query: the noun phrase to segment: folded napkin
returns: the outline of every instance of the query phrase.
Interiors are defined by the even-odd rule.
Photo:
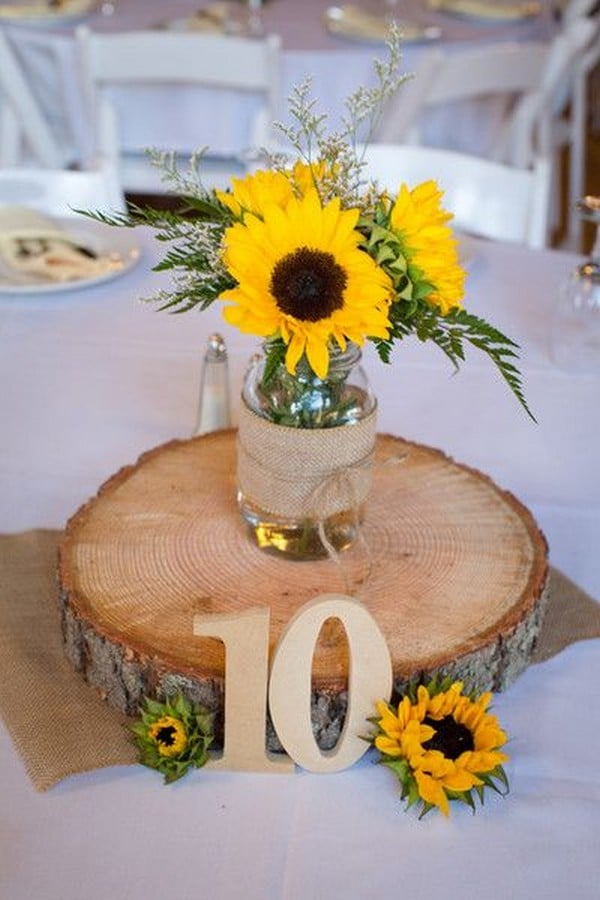
[[[26,276],[44,281],[63,282],[97,277],[114,267],[110,260],[97,254],[91,249],[81,245],[56,221],[31,209],[17,206],[0,207],[0,261],[9,275]]]
[[[482,19],[503,20],[509,21],[523,19],[538,15],[541,10],[541,4],[535,0],[428,0],[428,5],[433,9]]]
[[[54,15],[61,16],[66,15],[70,16],[83,14],[91,10],[95,0],[20,0],[13,0],[12,4],[0,2],[0,18],[13,18],[18,19],[48,17]]]
[[[137,753],[128,730],[129,720],[106,704],[72,667],[63,653],[57,598],[56,569],[57,547],[63,535],[60,531],[36,530],[21,533],[0,535],[0,713],[36,789],[42,791],[69,775],[109,766],[132,764],[137,761]],[[533,661],[540,662],[553,656],[575,641],[600,637],[600,605],[556,569],[551,569],[549,601]]]
[[[350,38],[384,42],[390,38],[390,24],[386,17],[368,13],[353,5],[332,6],[326,10],[324,18],[325,24],[330,33]],[[397,27],[404,41],[428,40],[438,38],[442,32],[435,26],[427,26],[397,21]]]
[[[168,26],[170,30],[223,34],[229,33],[232,29],[230,20],[231,12],[228,2],[216,2],[200,9],[190,16],[183,19],[179,19],[169,22]]]

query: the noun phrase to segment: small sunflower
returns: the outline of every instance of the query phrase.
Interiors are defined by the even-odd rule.
[[[358,209],[342,209],[337,198],[323,206],[315,190],[309,189],[303,197],[291,197],[284,207],[275,202],[264,206],[261,217],[248,213],[242,222],[237,222],[225,230],[223,261],[238,286],[222,293],[222,300],[232,303],[224,309],[225,320],[245,332],[265,337],[280,335],[287,348],[285,360],[288,371],[293,374],[303,353],[318,378],[326,378],[329,366],[329,344],[332,339],[344,350],[348,339],[361,346],[366,337],[387,337],[389,328],[388,311],[391,286],[390,279],[360,247],[362,236],[356,228],[359,216]]]
[[[447,223],[452,219],[452,214],[444,210],[441,204],[442,192],[434,181],[425,181],[411,190],[403,184],[391,209],[390,222],[392,230],[398,235],[405,257],[410,265],[421,271],[423,279],[433,287],[425,298],[429,304],[438,308],[444,316],[453,309],[460,309],[464,290],[465,272],[459,262],[456,242]]]
[[[292,185],[288,177],[282,171],[270,170],[259,170],[243,178],[231,178],[231,191],[215,191],[216,196],[233,214],[238,219],[243,219],[245,213],[251,213],[262,217],[267,206],[274,205],[284,207],[293,195]]]
[[[485,693],[478,697],[463,695],[463,683],[446,680],[439,683],[434,681],[411,690],[395,708],[383,702],[377,704],[378,716],[372,720],[379,730],[369,738],[381,754],[381,762],[393,770],[401,783],[403,799],[407,797],[409,806],[421,801],[423,815],[435,806],[448,816],[450,800],[460,800],[475,809],[471,791],[475,789],[482,803],[485,786],[498,790],[495,779],[508,787],[502,764],[509,758],[501,749],[507,740],[507,735],[500,727],[495,716],[487,712],[492,694]]]
[[[171,716],[162,716],[154,722],[147,732],[148,737],[154,741],[158,750],[159,755],[169,757],[177,756],[184,750],[187,744],[187,737],[185,728],[182,721]]]
[[[193,705],[180,695],[173,699],[167,699],[164,703],[146,698],[142,707],[140,717],[131,728],[132,733],[140,751],[140,761],[146,766],[156,769],[164,774],[166,783],[172,782],[183,776],[191,766],[200,767],[208,761],[208,749],[213,741],[212,716],[203,706]]]
[[[289,175],[295,187],[297,196],[304,196],[322,182],[333,170],[322,160],[318,160],[313,162],[309,165],[300,161],[296,162]]]
[[[272,169],[256,171],[242,178],[231,178],[231,190],[226,191],[216,190],[215,194],[219,201],[231,211],[236,219],[242,220],[247,212],[262,217],[267,206],[274,205],[284,208],[293,196],[302,197],[316,188],[317,183],[324,178],[327,170],[325,164],[321,162],[310,165],[297,161],[291,170],[284,171]]]

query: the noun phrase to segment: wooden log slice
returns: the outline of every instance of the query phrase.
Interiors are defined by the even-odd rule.
[[[547,576],[547,544],[527,509],[483,474],[456,463],[437,450],[387,435],[378,435],[373,480],[361,540],[335,560],[297,562],[264,553],[251,542],[236,508],[235,431],[222,431],[187,441],[174,441],[145,453],[135,465],[119,470],[69,522],[59,553],[60,602],[66,654],[84,677],[121,711],[135,714],[144,695],[162,697],[176,690],[222,714],[225,654],[220,640],[193,637],[192,624],[194,614],[233,612],[267,604],[271,611],[271,653],[290,617],[303,604],[321,593],[352,593],[361,598],[383,631],[392,657],[396,690],[401,691],[408,679],[440,672],[466,681],[475,690],[501,690],[529,664],[541,622]],[[313,728],[319,747],[334,746],[343,722],[346,701],[347,643],[339,622],[324,626],[313,659]],[[271,728],[267,742],[270,749],[278,749],[278,740]]]

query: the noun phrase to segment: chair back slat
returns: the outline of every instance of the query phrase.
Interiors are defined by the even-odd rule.
[[[125,189],[135,192],[161,191],[160,178],[143,153],[149,145],[168,151],[173,149],[168,124],[159,144],[156,137],[160,130],[160,122],[152,122],[153,138],[143,147],[134,147],[126,139],[114,89],[178,85],[202,88],[229,100],[237,94],[245,114],[236,116],[235,131],[243,129],[246,152],[273,144],[272,124],[278,117],[281,43],[278,35],[260,38],[177,32],[140,31],[124,33],[96,33],[81,25],[76,31],[78,66],[86,107],[90,115],[94,135],[93,152],[118,161]],[[233,174],[243,174],[245,160],[217,159],[208,168],[211,180],[221,186]],[[206,122],[190,120],[188,135],[196,130],[199,135],[187,154],[208,144]],[[249,106],[246,98],[253,95]]]
[[[5,34],[0,28],[0,165],[15,165],[21,162],[25,144],[32,161],[44,166],[59,167],[62,163],[62,153],[21,69],[19,62]]]
[[[380,186],[395,194],[403,182],[411,188],[424,181],[435,180],[444,192],[444,206],[454,214],[454,223],[458,229],[492,239],[519,242],[532,247],[543,247],[547,242],[551,171],[549,161],[539,158],[530,170],[498,163],[467,154],[436,148],[378,143],[364,148],[365,176],[377,180]]]

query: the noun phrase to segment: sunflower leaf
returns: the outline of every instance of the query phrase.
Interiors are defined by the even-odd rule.
[[[409,765],[407,760],[403,759],[383,756],[380,762],[388,768],[392,770],[398,779],[403,782],[409,772]]]
[[[266,387],[272,380],[280,365],[284,362],[287,348],[283,340],[278,340],[269,342],[262,382]]]
[[[482,806],[484,805],[485,793],[485,785],[481,784],[474,786],[479,798],[480,802]]]
[[[146,698],[145,702],[147,714],[153,716],[153,717],[162,715],[164,711],[164,704],[152,699]]]
[[[427,802],[423,801],[423,805],[420,814],[418,815],[419,820],[423,819],[431,810],[435,808],[435,805]]]
[[[411,777],[408,782],[407,809],[418,803],[421,798],[419,793],[418,786],[414,778]]]
[[[447,790],[446,792],[449,798],[461,802],[470,807],[473,813],[475,813],[476,809],[474,801],[470,790],[460,791],[453,791]]]

